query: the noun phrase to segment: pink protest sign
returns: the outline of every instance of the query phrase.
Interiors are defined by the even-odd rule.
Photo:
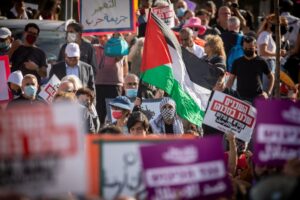
[[[254,160],[256,164],[264,165],[277,166],[282,166],[287,160],[295,158],[300,158],[300,102],[295,103],[291,101],[287,100],[264,100],[260,99],[255,102],[257,110],[257,125],[255,130],[254,139]]]
[[[147,199],[196,199],[203,198],[207,199],[228,196],[231,192],[231,186],[227,174],[222,147],[221,137],[217,136],[200,139],[196,139],[187,141],[178,141],[153,145],[141,146],[140,149],[142,160],[144,179],[148,193]]]

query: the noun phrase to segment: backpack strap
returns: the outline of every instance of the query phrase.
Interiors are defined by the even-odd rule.
[[[242,44],[242,40],[243,36],[244,35],[238,34],[237,41],[236,45],[242,45],[241,42]]]

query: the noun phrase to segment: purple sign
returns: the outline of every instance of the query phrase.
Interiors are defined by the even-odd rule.
[[[228,177],[224,160],[225,156],[222,147],[222,138],[219,136],[214,136],[201,139],[197,139],[186,141],[177,141],[147,146],[141,146],[140,150],[142,158],[142,163],[144,171],[144,181],[147,188],[149,200],[180,199],[196,199],[203,198],[208,199],[231,195],[231,185]]]
[[[189,0],[185,0],[187,4],[189,10],[195,11],[193,10],[195,10],[197,5],[195,5],[197,4]]]
[[[294,158],[300,158],[300,102],[295,103],[291,101],[287,100],[264,100],[260,99],[255,102],[257,110],[257,121],[256,130],[254,136],[254,160],[256,164],[260,165],[281,166],[288,160]]]

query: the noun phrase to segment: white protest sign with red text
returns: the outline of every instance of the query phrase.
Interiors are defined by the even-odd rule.
[[[234,133],[236,137],[244,141],[249,142],[251,138],[255,124],[256,114],[256,109],[250,105],[238,99],[226,94],[216,91],[215,91],[212,98],[210,102],[206,113],[204,119],[203,123],[224,132],[230,131]]]
[[[8,56],[0,56],[0,101],[6,101],[10,99],[10,96],[8,87],[7,83],[8,77],[10,73],[9,63],[9,59]]]
[[[60,81],[57,77],[56,75],[53,75],[46,85],[45,85],[39,94],[39,96],[43,98],[46,102],[51,103],[53,99],[53,98],[56,93],[61,82]]]
[[[0,193],[5,192],[13,192],[25,194],[30,196],[45,195],[49,195],[53,196],[72,192],[82,194],[86,192],[86,172],[84,160],[85,160],[83,149],[83,140],[84,136],[83,131],[81,114],[80,110],[77,106],[64,104],[53,107],[38,104],[36,105],[17,105],[1,114],[0,123],[0,172],[1,176],[0,183]]]
[[[175,13],[173,8],[173,4],[170,4],[170,5],[162,7],[155,7],[150,10],[154,13],[163,21],[171,28],[173,28],[175,25]]]

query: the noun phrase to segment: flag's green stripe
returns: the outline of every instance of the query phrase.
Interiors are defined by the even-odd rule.
[[[179,116],[197,125],[201,125],[204,115],[204,111],[202,111],[193,99],[188,93],[184,91],[180,84],[175,80],[173,75],[172,70],[169,66],[162,65],[155,68],[150,69],[144,72],[141,76],[142,80],[163,90],[166,92],[175,100],[177,108],[176,109]]]

